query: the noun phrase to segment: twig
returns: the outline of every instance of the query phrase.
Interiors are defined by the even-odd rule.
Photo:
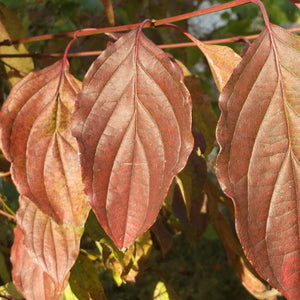
[[[0,46],[9,46],[15,44],[46,40],[64,37],[72,37],[73,39],[75,32],[77,37],[94,35],[96,34],[112,32],[118,32],[130,30],[135,28],[141,24],[139,22],[138,24],[134,24],[119,26],[110,27],[97,29],[93,28],[71,32],[62,33],[56,34],[49,34],[20,39],[14,40],[5,40],[0,42]],[[167,23],[177,22],[197,16],[199,16],[219,11],[252,2],[249,0],[235,0],[230,2],[203,9],[192,12],[171,17],[158,20],[154,20],[156,25],[161,25]],[[144,27],[149,27],[153,26],[152,24],[148,24]]]
[[[0,54],[0,58],[3,57],[31,57],[39,59],[40,58],[57,57],[57,58],[61,57],[65,54],[63,53],[25,53],[21,54]],[[248,40],[252,40],[258,37],[258,34],[253,34],[255,35],[242,36],[227,38],[212,40],[207,41],[203,41],[203,43],[208,44],[217,44],[230,43],[237,42],[242,40],[246,42]],[[196,46],[195,43],[191,42],[184,42],[186,43],[182,43],[166,44],[158,45],[159,48],[164,49],[170,49]],[[67,57],[79,57],[92,56],[96,56],[100,55],[103,51],[84,51],[82,52],[72,53],[68,53]],[[296,32],[300,31],[300,27],[295,28],[287,29],[287,31],[292,32]]]

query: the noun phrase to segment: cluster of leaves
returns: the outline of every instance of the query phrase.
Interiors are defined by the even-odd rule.
[[[63,58],[38,71],[29,73],[33,68],[32,58],[20,58],[22,65],[14,58],[3,58],[4,68],[8,85],[13,87],[1,110],[0,117],[1,169],[5,181],[10,181],[6,159],[11,163],[10,169],[14,184],[20,194],[11,256],[13,285],[9,284],[1,290],[3,296],[31,299],[106,299],[95,264],[104,269],[111,269],[116,284],[135,280],[149,260],[153,248],[158,247],[164,257],[172,247],[173,235],[184,230],[190,242],[197,240],[205,231],[210,221],[225,246],[229,263],[234,267],[244,286],[257,299],[275,299],[280,292],[290,299],[298,299],[300,294],[298,283],[300,278],[298,202],[299,160],[298,146],[299,110],[299,62],[300,38],[282,28],[272,24],[259,0],[252,0],[261,7],[266,26],[242,58],[229,47],[203,44],[181,28],[168,24],[164,26],[177,29],[190,38],[205,56],[220,94],[219,103],[221,114],[218,124],[215,114],[197,76],[190,73],[182,63],[163,51],[147,38],[142,30],[145,25],[156,25],[148,19],[129,32],[124,34],[110,34],[107,47],[89,68],[82,83],[70,73],[67,55],[74,38],[67,47]],[[20,38],[23,32],[14,15],[1,3],[1,14],[7,17],[2,23],[1,38],[6,41]],[[154,267],[148,267],[148,271],[157,272],[160,279],[153,292],[153,299],[178,299],[177,295],[164,276]],[[20,54],[28,51],[21,43],[20,46],[0,47],[2,53]],[[216,163],[213,155],[211,160],[207,155],[216,149],[212,132],[217,125],[217,142],[221,149]],[[103,1],[109,21],[113,23],[111,1]],[[230,225],[234,218],[241,246]],[[5,219],[7,229],[15,226]],[[215,182],[214,169],[221,187]],[[236,5],[248,2],[236,0]],[[2,200],[4,208],[8,205]]]

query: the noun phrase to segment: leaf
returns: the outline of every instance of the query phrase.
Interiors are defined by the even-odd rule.
[[[274,289],[268,289],[268,285],[259,277],[245,256],[243,250],[232,229],[232,223],[223,216],[224,215],[228,214],[224,207],[220,206],[225,203],[226,197],[219,188],[219,187],[209,180],[206,183],[206,190],[208,198],[209,210],[211,223],[212,223],[219,237],[222,241],[227,254],[228,262],[235,270],[245,288],[257,299],[262,299],[275,300],[278,293],[278,291]],[[233,205],[230,200],[231,205],[227,204],[226,206],[232,214],[229,215],[233,216]]]
[[[24,235],[24,243],[33,260],[42,268],[44,272],[48,274],[56,286],[62,286],[68,276],[70,270],[74,263],[79,253],[80,239],[84,228],[74,226],[71,224],[64,224],[60,225],[56,223],[49,217],[43,213],[28,199],[21,196],[19,199],[20,207],[17,213],[17,223]]]
[[[186,167],[177,175],[177,182],[183,199],[185,203],[188,219],[191,220],[191,212],[196,208],[193,206],[197,204],[199,198],[201,198],[202,192],[203,187],[207,177],[207,172],[206,161],[202,156],[197,153],[196,146],[189,157]],[[195,141],[197,140],[195,136]]]
[[[209,154],[212,150],[214,146],[215,142],[215,130],[217,122],[217,117],[211,105],[210,97],[203,91],[199,77],[194,75],[184,77],[184,82],[191,94],[192,99],[193,111],[193,126],[199,133],[203,134],[205,139],[206,145],[206,149],[202,147],[200,152]]]
[[[165,284],[161,281],[159,281],[156,286],[154,291],[153,300],[170,300]]]
[[[14,283],[17,288],[23,295],[26,299],[35,300],[59,300],[63,290],[67,284],[67,279],[62,286],[56,287],[49,275],[43,271],[43,270],[34,260],[27,250],[24,243],[24,236],[22,230],[17,226],[14,231],[15,235],[15,239],[11,251],[11,259],[13,266],[12,275]]]
[[[300,278],[299,233],[299,209],[298,211],[300,170],[299,133],[300,124],[299,113],[300,74],[299,70],[300,60],[300,38],[275,25],[271,25],[270,30],[265,29],[249,49],[221,94],[219,102],[222,113],[217,129],[217,139],[221,147],[217,162],[217,175],[223,191],[234,200],[236,215],[236,224],[237,232],[247,256],[259,274],[288,298],[295,299],[300,298],[300,291],[299,282]]]
[[[75,294],[73,292],[70,286],[70,284],[68,284],[61,298],[59,299],[62,300],[82,300],[85,298],[78,299],[80,298],[77,298]],[[89,299],[88,297],[87,299]]]
[[[214,45],[208,45],[201,42],[197,40],[196,44],[204,54],[209,64],[214,79],[218,89],[221,92],[226,84],[232,73],[234,69],[240,61],[241,57],[230,48],[226,46]]]
[[[1,58],[0,68],[4,68],[6,74],[5,77],[10,87],[11,87],[18,81],[28,73],[34,69],[33,58],[15,57],[13,58]],[[6,8],[4,4],[0,3],[0,41],[7,40],[12,40],[22,38],[24,38],[26,35],[25,31],[16,15],[13,12]],[[28,53],[28,51],[24,44],[17,44],[19,45],[4,46],[0,46],[0,54],[24,54]]]
[[[161,280],[163,281],[159,281],[156,286],[154,291],[153,300],[179,300],[179,298],[171,286],[164,281],[166,280]]]
[[[102,285],[98,277],[98,274],[94,264],[87,256],[83,254],[79,254],[78,258],[71,272],[70,281],[69,279],[70,284],[70,288],[73,292],[76,297],[81,300],[89,299],[98,300],[106,300],[106,299]]]
[[[4,104],[0,114],[0,142],[3,152],[12,165],[12,173],[14,181],[20,194],[29,198],[46,214],[52,217],[57,222],[71,223],[80,226],[84,223],[88,212],[87,202],[83,191],[76,139],[71,134],[70,128],[71,116],[76,96],[80,86],[78,82],[65,68],[62,72],[62,60],[37,72],[31,73],[15,85]]]
[[[140,27],[121,37],[98,57],[89,70],[83,83],[83,90],[79,93],[73,120],[73,133],[79,144],[81,163],[83,170],[83,179],[89,202],[103,228],[119,248],[128,248],[134,240],[149,228],[155,221],[174,175],[183,168],[192,149],[193,144],[191,132],[191,106],[189,93],[183,83],[183,76],[179,66],[165,53],[145,37]]]
[[[184,31],[184,34],[191,39],[202,52],[205,56],[208,62],[214,79],[218,89],[221,92],[226,84],[232,73],[234,69],[241,60],[241,57],[230,48],[226,46],[214,45],[205,44],[197,39],[187,32]]]
[[[18,292],[13,282],[8,282],[8,283],[2,286],[0,286],[0,295],[4,296],[8,296],[12,297],[16,299],[23,299],[22,295]]]
[[[4,254],[1,251],[0,254],[0,278],[2,281],[3,282],[9,282],[11,280],[10,276],[10,272],[7,267],[7,265],[6,263]]]
[[[100,0],[103,5],[108,19],[110,24],[113,25],[115,24],[114,12],[113,9],[112,4],[110,0]]]

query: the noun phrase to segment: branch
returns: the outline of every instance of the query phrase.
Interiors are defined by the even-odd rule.
[[[52,58],[59,57],[57,58],[61,57],[65,54],[63,53],[25,53],[21,54],[0,54],[0,58],[5,57],[24,57],[43,58],[54,57]],[[258,33],[254,35],[242,36],[227,38],[213,40],[203,41],[203,43],[208,44],[218,44],[231,43],[240,41],[244,40],[252,40],[258,37]],[[164,49],[171,49],[178,48],[191,47],[196,46],[195,43],[191,42],[184,42],[186,43],[182,43],[166,44],[158,45],[159,48]],[[103,51],[84,51],[82,52],[72,53],[68,53],[67,57],[79,57],[92,56],[96,56],[100,55]],[[287,29],[287,31],[292,32],[296,32],[300,31],[300,27],[295,28]]]
[[[55,34],[49,34],[20,39],[14,40],[4,40],[0,42],[0,46],[9,46],[15,44],[46,40],[64,37],[69,37],[73,38],[76,34],[77,37],[88,36],[104,33],[113,32],[120,32],[130,30],[136,28],[140,23],[134,24],[119,26],[109,27],[97,29],[93,28],[70,32]],[[199,16],[211,13],[230,8],[242,5],[251,2],[251,0],[235,0],[230,2],[218,5],[204,9],[192,12],[171,17],[158,20],[153,20],[154,25],[160,25],[168,23],[176,22],[191,18],[197,16]],[[152,24],[148,24],[144,27],[152,27]]]
[[[0,209],[0,214],[15,221],[16,221],[16,217]]]

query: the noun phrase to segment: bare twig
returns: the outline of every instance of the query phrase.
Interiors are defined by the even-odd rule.
[[[79,31],[70,32],[55,34],[49,34],[20,39],[14,40],[5,40],[0,42],[0,46],[9,46],[15,44],[46,40],[64,37],[69,37],[73,38],[75,33],[77,37],[94,35],[97,34],[112,32],[118,32],[130,30],[136,28],[140,23],[120,26],[109,27],[97,29],[93,28],[83,30]],[[204,9],[192,12],[171,17],[158,20],[154,20],[156,25],[163,25],[161,24],[176,22],[188,19],[193,17],[207,14],[242,5],[251,2],[251,0],[236,0]],[[154,26],[149,23],[144,27],[149,27]]]

